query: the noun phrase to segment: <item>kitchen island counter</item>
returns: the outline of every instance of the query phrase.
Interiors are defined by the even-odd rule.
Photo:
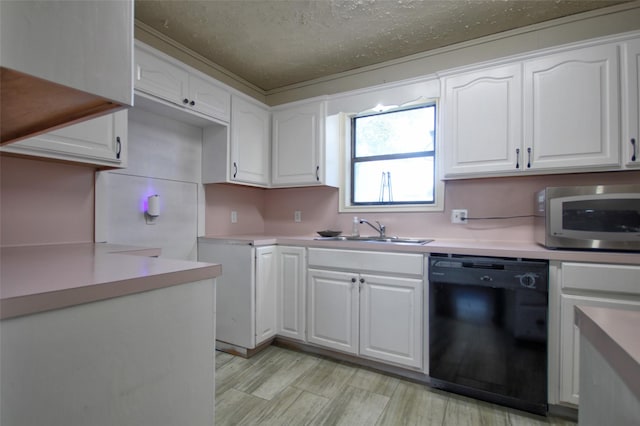
[[[640,344],[637,331],[640,326],[640,312],[628,310],[589,306],[575,306],[575,323],[580,329],[581,341],[580,365],[581,401],[580,422],[587,425],[606,424],[635,424],[640,414]]]
[[[103,244],[85,243],[37,246],[2,247],[1,267],[0,376],[0,423],[4,425],[44,424],[58,426],[87,424],[134,426],[144,424],[213,424],[215,408],[215,343],[216,279],[221,273],[221,265],[151,257],[159,255],[159,250]]]
[[[4,319],[137,293],[216,277],[221,274],[221,265],[153,257],[160,255],[160,250],[99,243],[70,244],[0,247],[0,319]]]

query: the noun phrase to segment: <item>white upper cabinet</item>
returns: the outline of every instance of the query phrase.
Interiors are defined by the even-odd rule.
[[[135,90],[144,93],[182,107],[187,110],[207,116],[223,122],[229,122],[230,104],[230,93],[226,90],[213,79],[139,42],[136,42],[135,75]]]
[[[326,101],[314,101],[310,102],[296,103],[274,108],[272,116],[272,185],[280,187],[330,184],[331,177],[326,165],[328,159],[326,150],[325,131]]]
[[[623,43],[623,65],[622,98],[622,144],[623,162],[628,167],[640,167],[640,38]]]
[[[269,138],[270,118],[268,107],[243,96],[233,95],[232,100],[232,109],[229,127],[221,125],[213,125],[205,127],[203,133],[202,172],[202,183],[234,183],[252,186],[268,187],[270,182],[270,142]]]
[[[496,176],[523,173],[565,173],[569,170],[583,171],[614,170],[620,168],[620,87],[619,46],[615,43],[561,51],[503,65],[442,76],[443,104],[444,171],[447,178]]]
[[[617,44],[611,44],[577,49],[545,56],[524,62],[524,105],[523,110],[524,138],[523,169],[555,169],[561,171],[574,168],[609,168],[620,164],[619,97],[619,57]]]
[[[50,0],[46,1],[0,1],[0,86],[2,90],[0,138],[1,144],[14,142],[133,105],[133,1],[71,1]]]
[[[3,146],[0,151],[17,154],[96,165],[101,166],[122,168],[127,166],[127,143],[128,139],[127,130],[128,110],[123,110],[69,126],[41,135]]]
[[[269,120],[270,116],[267,107],[247,100],[238,96],[233,96],[232,101],[231,130],[231,151],[229,169],[229,181],[260,186],[268,186],[270,177],[269,128]]]
[[[113,1],[65,1],[49,0],[45,1],[0,1],[0,46],[2,67],[17,71],[112,100],[124,105],[133,105],[132,69],[133,53],[133,0]]]
[[[517,154],[521,146],[522,113],[521,68],[521,64],[510,64],[502,66],[475,71],[443,78],[444,108],[444,151],[445,173],[447,177],[465,174],[479,174],[506,171],[513,171],[517,164]]]

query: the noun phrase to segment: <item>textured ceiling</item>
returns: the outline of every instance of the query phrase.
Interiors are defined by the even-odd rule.
[[[613,0],[382,0],[221,0],[198,1],[135,0],[135,17],[140,21],[266,91],[317,78],[378,63],[512,29],[624,2]]]

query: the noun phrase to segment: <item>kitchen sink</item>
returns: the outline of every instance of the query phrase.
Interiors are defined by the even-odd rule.
[[[327,241],[348,241],[363,242],[380,243],[403,244],[423,245],[431,242],[434,240],[430,239],[407,238],[401,237],[384,237],[368,236],[370,237],[362,236],[336,236],[332,237],[318,237],[314,240]]]

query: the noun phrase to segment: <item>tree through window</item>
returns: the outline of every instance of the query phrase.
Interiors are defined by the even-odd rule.
[[[435,104],[423,105],[352,117],[351,164],[351,205],[393,205],[414,204],[418,205],[435,204],[435,136],[436,108]]]

